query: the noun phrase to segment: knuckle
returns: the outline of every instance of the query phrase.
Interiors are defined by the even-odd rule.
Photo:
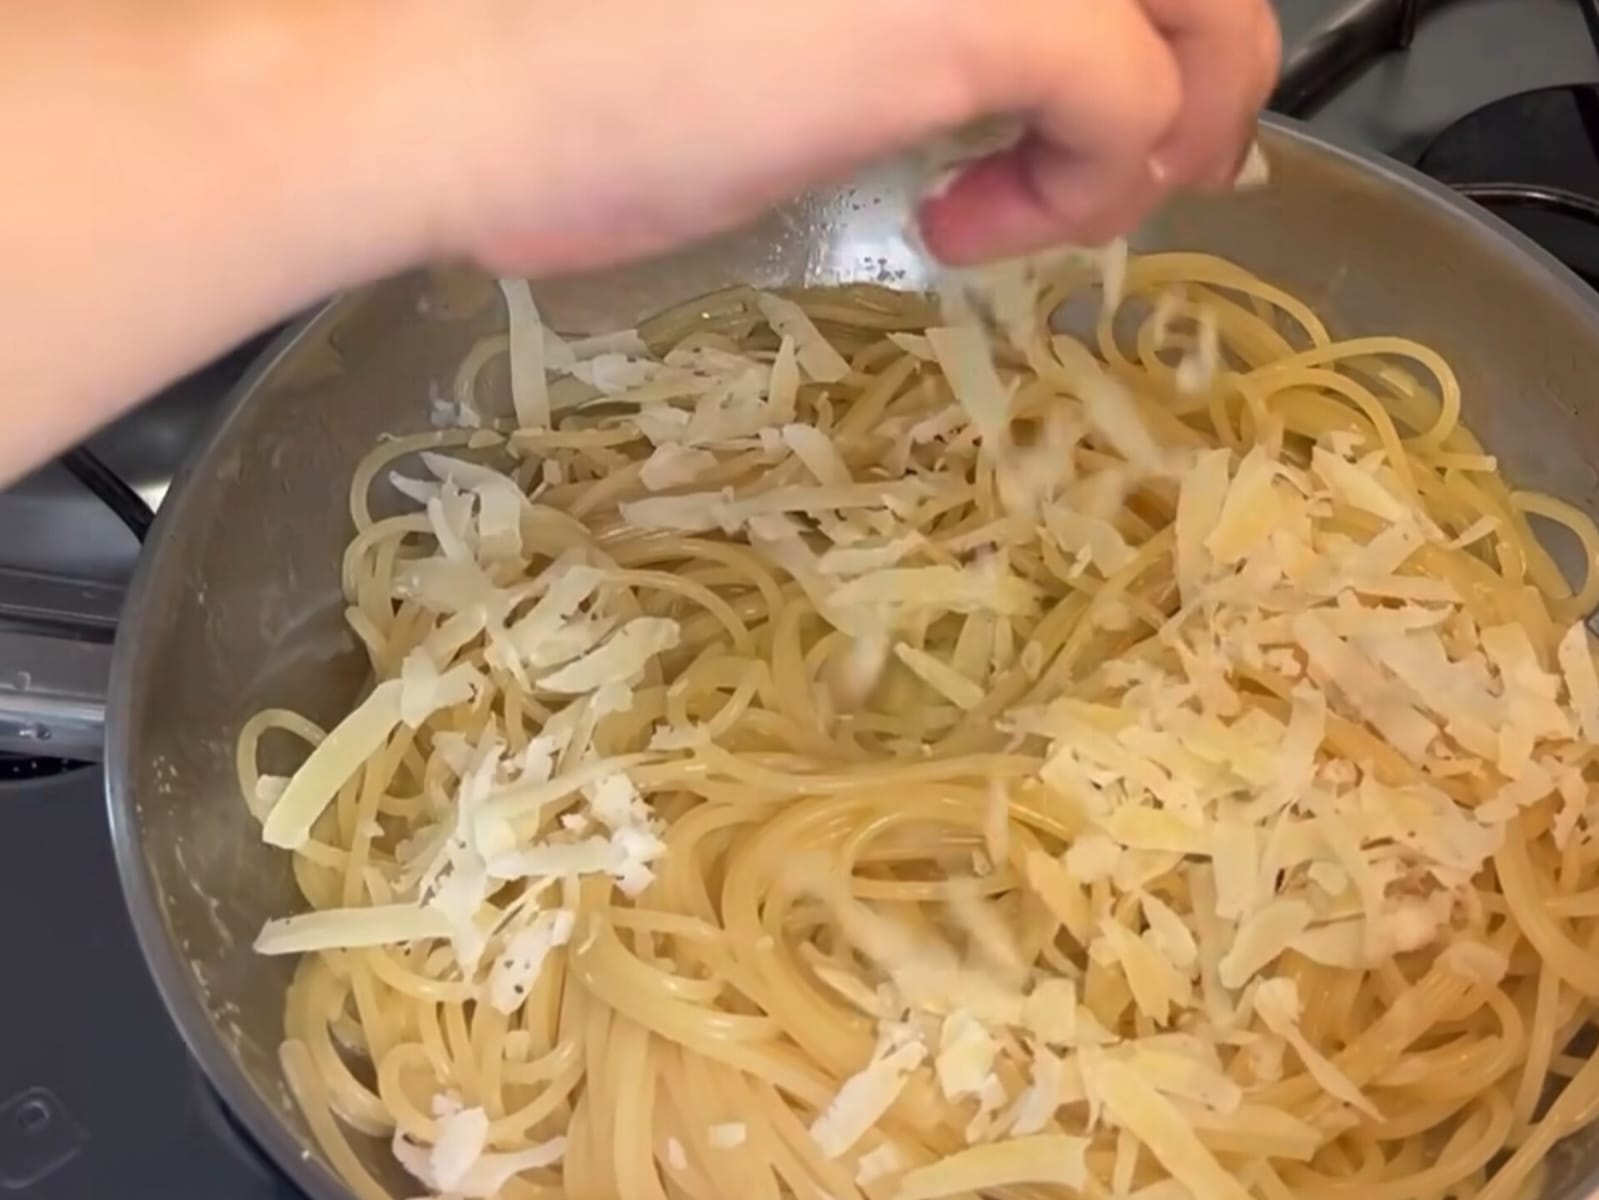
[[[1131,93],[1133,98],[1129,117],[1133,135],[1149,147],[1158,142],[1180,119],[1185,105],[1181,74],[1174,58],[1164,49],[1154,57],[1146,73],[1139,78]]]
[[[1255,50],[1260,72],[1262,98],[1270,93],[1277,81],[1281,68],[1283,51],[1280,24],[1275,13],[1269,5],[1262,3],[1258,5],[1259,14],[1255,26]]]

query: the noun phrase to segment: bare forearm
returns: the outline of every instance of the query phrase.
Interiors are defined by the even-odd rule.
[[[448,62],[430,18],[410,0],[60,0],[0,0],[0,366],[0,481],[13,476],[257,327],[343,285],[392,269],[429,251],[434,200],[427,136],[447,117],[448,80],[428,78],[428,64]]]
[[[1020,145],[978,164],[923,208],[923,231],[932,249],[960,262],[1130,229],[1171,187],[1229,180],[1277,69],[1276,28],[1266,0],[814,0],[786,6],[739,0],[0,0],[0,484],[250,331],[329,292],[432,256],[465,255],[505,274],[579,270],[658,250],[733,225],[799,188],[988,113],[1030,113],[1031,133]]]

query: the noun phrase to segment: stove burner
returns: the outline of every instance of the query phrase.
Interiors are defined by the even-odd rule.
[[[1471,112],[1442,131],[1419,157],[1419,169],[1478,202],[1553,254],[1591,285],[1599,288],[1599,85],[1579,84],[1538,89],[1507,97]]]

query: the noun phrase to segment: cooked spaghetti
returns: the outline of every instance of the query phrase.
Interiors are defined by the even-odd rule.
[[[372,691],[330,732],[283,710],[260,713],[241,736],[238,773],[268,843],[288,849],[309,912],[268,923],[257,949],[301,955],[287,1004],[283,1067],[325,1155],[361,1197],[387,1196],[351,1136],[384,1138],[419,1190],[442,1196],[931,1200],[942,1196],[1508,1200],[1537,1190],[1553,1144],[1599,1113],[1599,1062],[1580,1050],[1599,1001],[1599,853],[1593,791],[1599,680],[1583,619],[1599,597],[1599,530],[1566,504],[1511,489],[1460,419],[1460,385],[1436,352],[1398,336],[1336,340],[1306,306],[1234,265],[1194,253],[999,267],[930,297],[865,286],[774,295],[741,288],[684,306],[625,334],[568,343],[542,327],[526,284],[504,283],[510,332],[480,344],[456,381],[466,427],[384,442],[356,472],[343,576],[350,624],[371,655]],[[1532,534],[1529,516],[1568,525],[1589,567],[1575,590]],[[287,736],[312,749],[291,779],[258,773],[259,741]],[[1074,338],[1055,315],[1080,296],[1098,302],[1097,328]],[[491,418],[490,382],[507,363],[514,420]],[[401,515],[374,516],[368,493],[393,486]]]

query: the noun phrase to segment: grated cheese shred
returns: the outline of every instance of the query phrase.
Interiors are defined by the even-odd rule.
[[[919,1042],[909,1042],[880,1052],[860,1071],[846,1080],[832,1101],[810,1127],[810,1135],[824,1156],[831,1159],[839,1158],[854,1146],[882,1117],[898,1098],[910,1075],[925,1059],[927,1051]]]

